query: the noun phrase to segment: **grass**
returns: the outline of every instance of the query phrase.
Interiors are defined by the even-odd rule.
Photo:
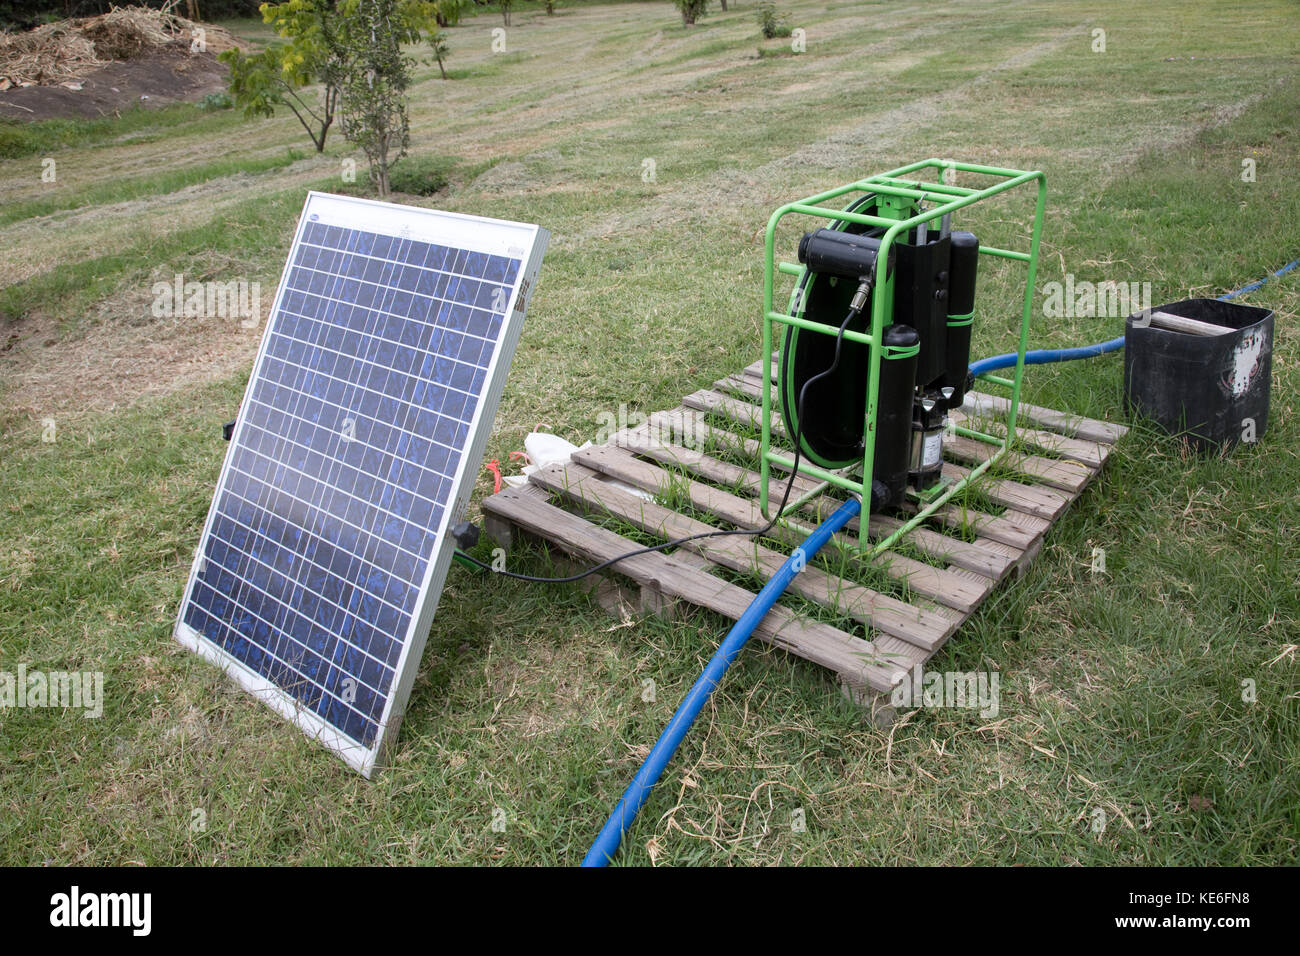
[[[13,222],[51,215],[58,212],[175,192],[186,187],[240,174],[255,174],[288,166],[303,157],[304,153],[290,149],[279,155],[254,159],[226,160],[169,171],[148,179],[130,179],[97,184],[93,187],[77,191],[62,191],[56,196],[12,204],[0,211],[0,226]]]
[[[0,289],[0,321],[16,322],[37,309],[60,314],[65,328],[76,328],[90,304],[130,283],[147,286],[150,277],[161,271],[169,276],[191,264],[198,249],[208,254],[239,249],[246,256],[283,257],[290,238],[276,231],[300,204],[301,192],[281,190],[246,203],[238,210],[236,222],[212,221],[159,238],[143,232],[120,251],[56,266],[33,277]],[[203,272],[200,279],[211,278]]]
[[[15,159],[38,154],[48,154],[67,147],[84,147],[124,141],[145,142],[154,141],[180,126],[201,126],[207,133],[238,125],[238,115],[232,111],[213,111],[196,104],[182,103],[157,108],[133,107],[117,115],[91,120],[54,119],[31,122],[0,120],[0,159]]]
[[[710,613],[611,620],[577,587],[537,587],[452,568],[391,768],[365,783],[170,639],[178,602],[224,450],[216,431],[240,401],[251,353],[235,374],[193,374],[224,343],[219,330],[175,341],[174,363],[117,372],[96,365],[96,343],[119,340],[156,350],[174,333],[148,316],[147,288],[159,273],[275,282],[306,187],[333,188],[346,144],[285,164],[306,142],[291,115],[249,124],[231,113],[176,107],[87,124],[0,125],[0,194],[6,252],[0,270],[0,388],[0,669],[103,670],[107,701],[99,721],[56,710],[0,710],[0,861],[8,863],[389,863],[574,864],[728,625]],[[661,409],[756,358],[762,225],[778,203],[932,154],[1046,170],[1050,193],[1040,280],[1151,281],[1156,302],[1227,292],[1296,257],[1300,159],[1298,32],[1284,2],[1147,4],[980,2],[910,6],[783,2],[808,41],[807,54],[763,57],[750,3],[684,31],[669,4],[588,4],[516,11],[507,55],[490,52],[491,10],[451,30],[453,81],[424,66],[412,98],[412,185],[439,184],[427,202],[449,210],[541,222],[554,234],[487,454],[503,460],[540,421],[579,444],[620,408]],[[1294,861],[1300,829],[1300,682],[1295,669],[1300,622],[1296,317],[1300,278],[1295,272],[1245,297],[1277,311],[1271,418],[1263,442],[1201,460],[1137,422],[1099,479],[1056,527],[1025,577],[996,591],[933,661],[937,670],[998,670],[1003,694],[998,718],[922,707],[885,731],[844,699],[827,673],[760,644],[743,652],[638,821],[622,858],[627,864],[780,863],[1276,864]],[[1031,370],[1030,401],[1119,421],[1121,357]],[[982,275],[974,353],[1004,352],[1017,322],[1017,266]],[[1118,335],[1122,319],[1035,316],[1034,346],[1081,344]],[[1026,202],[1008,198],[962,223],[993,245],[1023,247]],[[524,548],[509,555],[511,570],[548,573],[547,558]],[[59,200],[42,190],[39,156],[58,161]],[[836,611],[790,602],[814,618],[843,624]],[[1107,53],[1089,50],[1096,24],[1107,29]],[[1242,159],[1256,160],[1257,182],[1242,182]]]

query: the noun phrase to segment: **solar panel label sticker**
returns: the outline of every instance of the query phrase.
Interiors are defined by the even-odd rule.
[[[395,737],[455,547],[447,529],[465,511],[549,235],[541,227],[312,192],[308,195],[273,304],[185,591],[175,632],[177,641],[224,668],[233,679],[369,777]]]

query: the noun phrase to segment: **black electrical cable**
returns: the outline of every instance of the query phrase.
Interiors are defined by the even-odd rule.
[[[835,372],[839,365],[843,336],[849,324],[860,315],[870,292],[871,283],[868,278],[864,278],[845,319],[838,330],[833,360],[828,368],[807,380],[800,390],[797,409],[798,419],[795,436],[795,455],[789,479],[780,505],[766,525],[757,529],[733,529],[698,533],[623,553],[576,574],[562,577],[541,577],[500,570],[459,550],[455,552],[457,557],[492,573],[534,583],[568,583],[578,581],[631,557],[656,552],[692,541],[722,536],[762,536],[772,529],[785,509],[798,472],[801,453],[804,399],[810,386]]]

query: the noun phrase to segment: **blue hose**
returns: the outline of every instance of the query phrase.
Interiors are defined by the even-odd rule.
[[[1025,352],[1025,365],[1044,364],[1093,357],[1124,348],[1125,336],[1092,345],[1072,348],[1034,350]],[[970,372],[976,376],[992,371],[1015,366],[1017,361],[1018,353],[1008,353],[978,360],[970,364]]]
[[[731,629],[674,714],[582,861],[584,867],[607,866],[619,849],[623,836],[628,830],[701,710],[754,630],[794,578],[835,533],[861,512],[861,503],[856,497],[844,503],[824,522],[813,531],[767,583]]]
[[[1220,301],[1226,301],[1251,292],[1259,288],[1271,279],[1284,275],[1300,265],[1300,259],[1296,259],[1284,266],[1259,280],[1223,296],[1218,297]]]
[[[1125,341],[1124,335],[1107,341],[1087,346],[1071,348],[1036,350],[1025,353],[1025,365],[1045,364],[1093,357],[1122,349]],[[978,360],[970,365],[971,374],[978,376],[992,371],[1016,366],[1017,353],[1007,353]],[[1282,276],[1300,265],[1299,258],[1257,281],[1219,297],[1219,301],[1227,301],[1257,289],[1273,278]]]

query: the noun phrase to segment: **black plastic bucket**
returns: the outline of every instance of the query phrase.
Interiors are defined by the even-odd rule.
[[[1215,335],[1194,334],[1157,327],[1146,312],[1129,316],[1126,321],[1124,369],[1124,407],[1156,422],[1169,433],[1186,438],[1199,452],[1214,452],[1242,441],[1253,442],[1263,438],[1269,410],[1274,313],[1270,310],[1211,299],[1188,299],[1150,310],[1222,327],[1228,331]]]

